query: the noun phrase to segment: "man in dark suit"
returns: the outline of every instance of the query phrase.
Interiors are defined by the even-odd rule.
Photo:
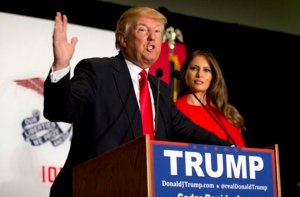
[[[73,135],[70,150],[64,166],[53,183],[50,193],[50,197],[65,196],[72,196],[72,168],[99,155],[142,136],[143,132],[139,101],[139,82],[138,73],[143,69],[148,70],[158,58],[161,50],[162,36],[167,19],[162,14],[151,8],[145,7],[136,7],[128,10],[121,16],[117,24],[116,35],[116,47],[119,51],[118,56],[107,58],[91,58],[82,60],[75,66],[74,75],[70,81],[70,70],[69,63],[73,55],[77,41],[75,36],[69,44],[66,35],[67,17],[57,12],[55,19],[55,26],[53,36],[54,62],[45,83],[44,92],[44,117],[51,121],[73,123]],[[194,124],[177,109],[172,100],[169,86],[161,80],[158,114],[153,110],[154,116],[158,115],[156,140],[222,145],[230,146],[231,144],[219,138],[212,133]],[[148,74],[152,104],[152,108],[155,110],[158,87],[157,78]]]

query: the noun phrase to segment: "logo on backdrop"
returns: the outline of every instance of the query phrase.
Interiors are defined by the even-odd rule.
[[[72,126],[68,129],[66,133],[63,132],[59,125],[55,122],[50,122],[38,123],[40,119],[40,111],[35,109],[32,113],[32,117],[28,117],[23,120],[22,123],[22,128],[24,129],[23,134],[25,141],[29,141],[33,146],[38,146],[43,144],[49,141],[51,142],[53,146],[57,146],[63,143],[68,137],[71,131]]]
[[[25,118],[22,122],[23,134],[24,140],[30,142],[34,146],[39,146],[49,141],[51,142],[54,147],[58,146],[62,144],[66,140],[70,134],[72,129],[72,126],[69,127],[65,133],[62,129],[57,122],[48,122],[50,121],[40,123],[40,115],[41,115],[39,110],[32,110],[32,116]],[[43,80],[39,78],[30,78],[32,79],[18,80],[13,80],[19,85],[33,90],[39,94],[43,95]]]

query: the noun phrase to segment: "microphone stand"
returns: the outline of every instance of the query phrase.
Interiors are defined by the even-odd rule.
[[[154,133],[155,134],[154,136],[156,140],[157,138],[156,139],[157,134],[157,130],[158,118],[159,101],[160,87],[160,81],[163,74],[163,70],[161,69],[157,69],[156,72],[156,76],[158,79],[157,97],[156,113],[155,122],[155,129]]]
[[[159,90],[160,82],[160,78],[158,78],[158,84],[157,99],[156,111],[155,124],[155,138],[156,140],[157,129],[157,125],[158,121],[157,123],[158,117],[158,108],[159,104],[158,106],[159,100]]]

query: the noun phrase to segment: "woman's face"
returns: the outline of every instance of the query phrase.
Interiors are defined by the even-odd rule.
[[[186,80],[187,84],[194,93],[200,92],[205,93],[210,86],[212,78],[212,72],[210,64],[204,56],[195,56],[192,60],[188,66],[186,76]]]

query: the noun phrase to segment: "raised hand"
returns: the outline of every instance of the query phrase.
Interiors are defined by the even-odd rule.
[[[54,71],[59,70],[65,68],[69,65],[75,50],[75,47],[78,41],[78,40],[77,36],[72,38],[70,43],[68,42],[67,35],[67,16],[65,15],[61,15],[61,13],[57,11],[55,19],[55,24],[53,34],[53,48],[54,56],[53,69]]]

